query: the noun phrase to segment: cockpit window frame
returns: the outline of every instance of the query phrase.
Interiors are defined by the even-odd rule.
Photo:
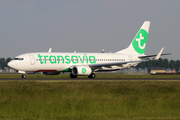
[[[21,61],[25,59],[23,58],[13,58],[13,60],[17,60]]]

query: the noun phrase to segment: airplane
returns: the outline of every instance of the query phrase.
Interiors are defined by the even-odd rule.
[[[96,77],[95,72],[104,71],[114,71],[129,68],[132,66],[136,66],[138,64],[142,62],[146,62],[150,60],[157,60],[159,59],[161,55],[168,55],[172,53],[161,54],[164,48],[163,47],[157,55],[144,55],[145,51],[148,34],[149,33],[150,21],[145,21],[132,41],[128,47],[120,51],[118,51],[114,53],[77,53],[76,51],[71,53],[69,52],[51,52],[51,47],[48,52],[44,52],[28,53],[19,55],[9,62],[8,65],[11,68],[15,69],[18,73],[22,74],[22,78],[26,78],[26,73],[31,72],[35,73],[37,72],[41,72],[46,75],[57,75],[61,73],[59,72],[69,72],[71,78],[77,78],[77,76],[88,76],[88,78],[94,78]],[[152,59],[146,59],[150,57],[156,57]]]

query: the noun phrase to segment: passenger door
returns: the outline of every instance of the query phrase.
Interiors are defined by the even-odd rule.
[[[33,55],[29,55],[30,59],[30,64],[33,65],[35,64],[35,59]]]

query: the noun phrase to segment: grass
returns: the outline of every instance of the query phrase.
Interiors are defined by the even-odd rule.
[[[180,81],[88,81],[74,82],[76,81],[61,82],[53,81],[55,82],[35,81],[0,81],[0,119],[14,119],[23,120],[27,119],[31,120],[34,119],[43,120],[47,119],[60,120],[101,120],[136,119],[180,119]]]

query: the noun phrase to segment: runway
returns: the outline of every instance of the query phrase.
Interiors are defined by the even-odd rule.
[[[69,80],[74,81],[99,81],[97,80],[102,81],[121,81],[125,80],[126,81],[130,80],[128,81],[133,80],[143,80],[141,81],[146,80],[180,80],[180,78],[97,78],[93,79],[85,78],[24,78],[26,79],[20,78],[0,78],[0,81],[38,81],[36,80],[44,81],[48,81],[52,80],[52,81],[54,80],[59,81],[57,80],[62,81],[71,81]]]

